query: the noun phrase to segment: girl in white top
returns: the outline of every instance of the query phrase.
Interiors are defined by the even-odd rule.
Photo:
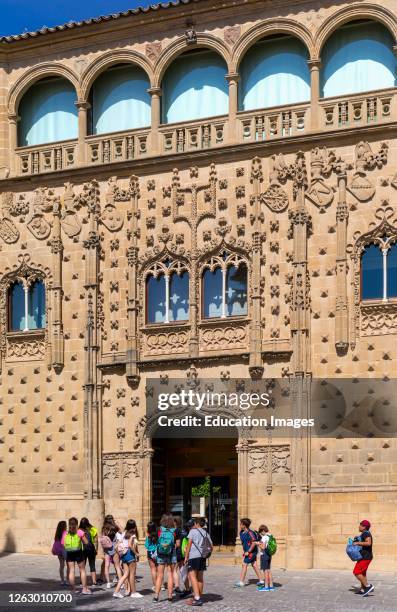
[[[113,597],[118,598],[122,598],[125,596],[120,592],[125,582],[126,584],[126,595],[135,598],[140,598],[144,596],[136,592],[135,579],[136,581],[136,564],[139,559],[138,540],[138,532],[135,520],[128,520],[126,524],[125,530],[122,534],[117,534],[116,551],[120,558],[123,573],[117,584]]]

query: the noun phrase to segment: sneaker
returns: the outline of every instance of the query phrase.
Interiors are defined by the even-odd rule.
[[[274,591],[275,589],[273,585],[271,586],[269,586],[268,589],[270,591]]]
[[[117,585],[118,581],[118,578],[114,578],[112,582],[113,585]]]
[[[154,596],[152,601],[156,603],[159,602],[159,598],[158,596]]]
[[[107,590],[108,589],[112,588],[112,585],[109,581],[106,585]]]
[[[363,595],[364,593],[364,589],[362,588],[360,589],[355,591],[355,594],[359,595]]]
[[[193,599],[191,600],[187,601],[188,605],[195,606],[202,606],[203,604],[203,603],[202,599]]]
[[[81,595],[92,595],[92,592],[90,590],[84,591],[86,590],[82,590],[81,593]]]
[[[364,589],[363,597],[367,597],[368,596],[370,592],[374,591],[374,586],[371,584]]]
[[[137,592],[133,592],[135,593],[131,593],[130,597],[133,598],[142,598],[143,596],[143,595]]]
[[[257,582],[256,585],[259,587],[265,584],[263,580],[261,580]]]
[[[64,581],[61,581],[60,585],[63,586],[68,586],[68,582],[66,580],[62,580]]]
[[[264,591],[268,589],[265,586],[265,585],[262,584],[262,585],[257,586],[257,590],[260,591]]]
[[[151,589],[154,593],[156,590],[155,586],[152,586]]]
[[[114,592],[113,595],[114,598],[124,598],[124,595],[122,593],[118,592]]]
[[[234,585],[234,587],[239,588],[241,588],[245,586],[245,583],[241,581],[237,581]]]

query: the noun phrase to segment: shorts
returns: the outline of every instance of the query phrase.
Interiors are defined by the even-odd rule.
[[[84,555],[83,550],[78,550],[76,551],[66,551],[66,561],[69,562],[75,562],[77,563],[84,562]]]
[[[90,569],[90,572],[95,572],[96,570],[95,562],[96,560],[96,550],[95,552],[91,551],[84,551],[84,558],[87,563],[87,559],[88,560]]]
[[[266,553],[262,553],[260,560],[260,567],[262,571],[269,570],[271,569],[271,563],[272,557]]]
[[[199,558],[193,558],[188,560],[188,571],[196,571],[201,572],[206,570],[206,559],[201,557],[197,557]]]
[[[161,565],[165,565],[176,564],[177,562],[176,555],[174,551],[171,555],[161,555],[157,553],[157,564]]]
[[[372,560],[370,559],[362,559],[358,561],[357,561],[354,567],[353,572],[354,575],[358,575],[361,574],[365,576],[368,568]]]
[[[129,565],[133,562],[137,561],[136,560],[135,554],[130,550],[128,550],[127,553],[120,558],[121,562],[126,564]]]
[[[250,554],[249,556],[244,556],[243,561],[246,564],[252,564],[256,562],[257,556],[257,555]]]

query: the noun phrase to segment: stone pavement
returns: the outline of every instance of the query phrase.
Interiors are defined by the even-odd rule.
[[[340,571],[312,570],[303,572],[275,570],[274,577],[277,587],[274,592],[257,592],[252,575],[250,585],[240,590],[232,587],[238,577],[239,567],[212,565],[206,573],[205,604],[202,609],[207,609],[215,612],[249,612],[253,611],[290,612],[356,612],[360,611],[381,612],[397,612],[397,585],[396,574],[388,573],[370,573],[371,580],[376,587],[373,595],[366,598],[354,594],[352,587],[355,581],[350,572]],[[58,579],[58,560],[53,557],[3,553],[0,557],[0,592],[10,591],[19,593],[46,592],[68,592],[66,588],[60,589]],[[172,609],[186,612],[192,608],[182,601],[168,602],[164,591],[161,595],[163,601],[157,604],[153,603],[149,573],[146,562],[141,562],[138,567],[138,578],[137,589],[146,596],[138,601],[127,598],[120,600],[112,598],[112,591],[96,588],[91,596],[76,596],[76,606],[81,610],[94,611],[144,610],[161,612]],[[3,602],[0,606],[1,612],[18,608],[4,607]],[[32,606],[26,609],[35,611],[46,609]],[[58,608],[46,608],[53,610]]]

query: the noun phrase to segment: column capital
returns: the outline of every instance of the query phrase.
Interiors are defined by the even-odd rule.
[[[307,62],[310,69],[320,69],[321,65],[321,60],[320,58],[316,58],[314,59],[309,59],[308,62]]]
[[[151,87],[147,89],[147,92],[152,96],[156,96],[154,95],[161,96],[162,94],[162,89],[159,87]]]
[[[21,117],[16,113],[9,113],[8,116],[8,121],[16,124],[16,123],[20,121]]]
[[[75,106],[79,109],[77,110],[88,110],[91,108],[91,104],[89,102],[82,100],[78,100],[75,102]]]
[[[229,83],[232,82],[238,82],[240,78],[240,77],[239,73],[235,72],[236,73],[228,73],[225,77],[225,78]]]

